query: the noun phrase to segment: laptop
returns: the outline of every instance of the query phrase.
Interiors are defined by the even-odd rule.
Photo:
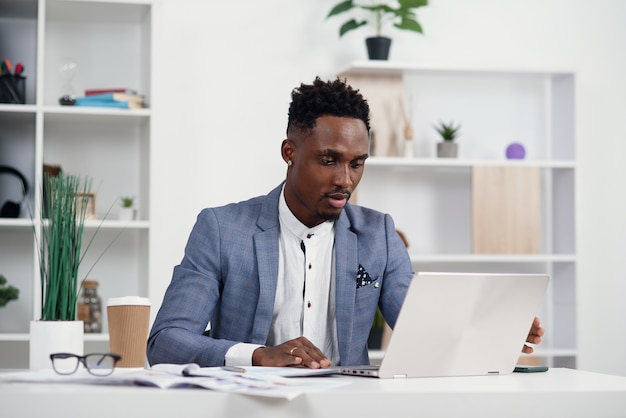
[[[439,273],[421,272],[416,274],[411,282],[393,332],[380,366],[351,366],[341,367],[341,374],[387,378],[467,376],[509,374],[513,372],[533,321],[542,301],[549,279],[547,274]]]

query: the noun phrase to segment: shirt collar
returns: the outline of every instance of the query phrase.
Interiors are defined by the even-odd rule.
[[[283,184],[283,189],[281,192],[279,202],[279,219],[282,227],[301,240],[303,240],[309,235],[315,234],[319,237],[323,236],[333,230],[334,222],[328,221],[322,223],[314,227],[310,228],[305,225],[296,218],[287,205],[284,195],[284,190],[285,186]]]

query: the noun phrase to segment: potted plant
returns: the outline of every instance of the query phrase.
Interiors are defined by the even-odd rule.
[[[455,126],[454,122],[447,123],[439,122],[439,124],[434,126],[438,133],[440,134],[442,141],[437,144],[437,156],[441,158],[456,158],[458,151],[458,144],[454,142],[455,139],[459,133],[460,123]]]
[[[121,208],[118,215],[118,219],[127,221],[134,220],[136,216],[136,210],[134,207],[134,197],[121,197],[120,200]]]
[[[31,321],[30,332],[30,369],[35,370],[50,368],[49,354],[55,352],[68,352],[83,355],[83,322],[76,320],[77,301],[81,284],[78,279],[78,269],[84,254],[81,250],[84,225],[88,207],[89,192],[92,182],[88,179],[82,181],[79,176],[61,173],[54,176],[45,176],[44,185],[44,194],[48,199],[42,199],[41,213],[46,215],[46,219],[42,219],[39,228],[39,233],[35,232],[39,247],[39,257],[41,292],[41,317],[37,320]]]
[[[383,336],[384,330],[386,323],[379,309],[377,308],[372,324],[369,335],[368,340],[368,349],[380,350],[382,347]]]
[[[17,300],[19,296],[19,289],[9,285],[6,277],[0,274],[0,307],[4,307],[7,303],[13,300]]]
[[[392,24],[396,28],[402,30],[406,30],[418,33],[423,33],[422,27],[418,22],[414,10],[427,5],[429,0],[380,0],[366,1],[344,0],[334,6],[327,16],[327,18],[350,11],[357,12],[355,11],[362,10],[371,15],[371,19],[366,19],[358,20],[354,18],[347,21],[340,27],[339,36],[341,37],[348,32],[370,23],[374,25],[375,29],[375,36],[366,38],[366,42],[368,53],[370,59],[383,60],[388,59],[389,51],[391,43],[391,38],[383,36],[383,27],[388,24]]]

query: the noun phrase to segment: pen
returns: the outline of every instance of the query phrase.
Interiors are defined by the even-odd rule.
[[[246,369],[241,367],[229,366],[222,366],[221,369],[227,371],[241,373],[245,373],[246,371]]]

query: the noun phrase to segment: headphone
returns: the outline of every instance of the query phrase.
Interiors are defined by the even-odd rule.
[[[6,173],[18,178],[21,182],[22,186],[22,199],[19,203],[13,201],[7,200],[2,206],[0,210],[0,218],[15,218],[19,217],[20,212],[21,208],[21,203],[25,198],[28,192],[28,184],[26,178],[17,170],[11,167],[7,166],[0,166],[0,174]]]

